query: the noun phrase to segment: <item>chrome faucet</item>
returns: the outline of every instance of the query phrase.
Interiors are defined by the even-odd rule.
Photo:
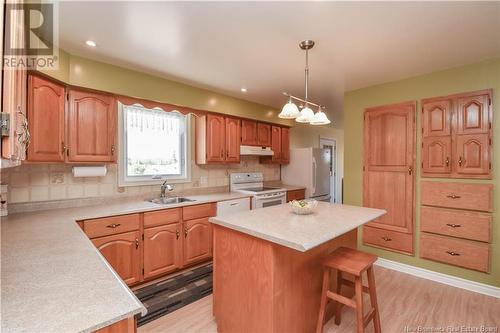
[[[173,185],[167,184],[167,179],[166,179],[161,186],[161,192],[160,196],[163,198],[166,197],[166,193],[167,191],[169,192],[173,191],[174,187]]]

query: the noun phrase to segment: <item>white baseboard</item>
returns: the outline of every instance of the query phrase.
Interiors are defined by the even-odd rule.
[[[500,298],[500,288],[489,285],[468,280],[452,276],[405,264],[400,263],[382,258],[378,258],[375,265],[401,272],[412,275],[417,277],[426,279],[463,289],[482,294],[498,298]]]

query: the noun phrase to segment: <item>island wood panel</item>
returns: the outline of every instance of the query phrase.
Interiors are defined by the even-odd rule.
[[[381,229],[413,235],[415,202],[414,190],[415,180],[415,143],[416,139],[415,124],[415,116],[416,102],[406,102],[397,104],[365,109],[364,120],[364,148],[363,205],[367,207],[385,209],[388,213],[367,224],[373,228],[364,228],[364,240],[371,239],[369,232],[377,232]],[[413,253],[413,244],[404,245],[398,245],[399,251]],[[397,238],[412,243],[414,237],[399,237]],[[383,243],[377,243],[376,246],[383,246]],[[386,249],[394,249],[391,245]]]
[[[241,233],[218,225],[214,225],[214,313],[219,332],[314,332],[319,311],[323,273],[322,262],[334,250],[341,246],[356,248],[357,230],[354,230],[306,252],[301,252]],[[331,317],[332,310],[330,301],[326,318]],[[332,289],[336,283],[334,274],[332,274]]]
[[[116,323],[103,328],[99,329],[96,331],[93,332],[95,333],[135,333],[137,332],[137,328],[136,324],[135,319],[134,317],[130,317],[122,320]]]

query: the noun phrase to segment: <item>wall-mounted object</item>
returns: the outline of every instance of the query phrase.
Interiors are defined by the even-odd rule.
[[[72,171],[73,177],[79,178],[80,177],[102,177],[106,175],[107,171],[107,169],[105,165],[101,165],[103,166],[73,166]]]
[[[472,178],[492,179],[492,156],[493,152],[492,141],[492,90],[486,90],[478,91],[422,100],[422,114],[421,121],[422,143],[421,165],[423,177]]]

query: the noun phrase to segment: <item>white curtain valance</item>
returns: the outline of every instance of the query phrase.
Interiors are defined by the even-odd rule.
[[[170,135],[175,135],[179,134],[179,124],[180,118],[184,118],[186,116],[176,111],[171,112],[167,112],[159,108],[149,109],[143,107],[139,105],[133,105],[131,106],[124,106],[127,128],[131,130],[137,130],[141,132],[146,130],[148,131],[165,132]]]

